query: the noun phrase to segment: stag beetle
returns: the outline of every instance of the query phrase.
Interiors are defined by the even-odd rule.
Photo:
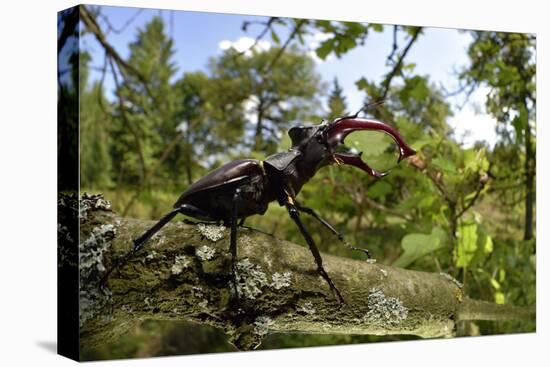
[[[212,171],[191,185],[179,198],[174,205],[174,209],[159,220],[155,225],[134,241],[133,249],[112,266],[102,278],[102,285],[113,269],[123,264],[134,254],[158,231],[179,213],[201,220],[221,222],[230,227],[230,247],[235,294],[238,300],[236,285],[237,226],[242,226],[245,218],[255,214],[263,215],[266,211],[269,203],[276,200],[281,206],[285,206],[291,218],[296,224],[307,243],[316,263],[318,272],[328,284],[340,302],[344,304],[344,298],[323,267],[321,256],[313,239],[301,220],[299,213],[303,212],[312,216],[327,228],[349,247],[340,233],[313,210],[297,203],[296,197],[305,183],[309,181],[321,167],[334,163],[354,166],[377,178],[383,177],[388,172],[378,172],[361,159],[361,154],[350,152],[339,152],[339,148],[348,134],[361,130],[376,130],[384,132],[393,138],[398,147],[398,162],[415,153],[392,126],[379,121],[357,117],[358,113],[354,115],[338,118],[329,123],[324,121],[317,125],[292,127],[288,132],[293,146],[286,152],[281,152],[268,156],[265,160],[243,159],[230,162]]]

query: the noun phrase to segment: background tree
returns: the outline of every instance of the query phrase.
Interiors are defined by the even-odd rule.
[[[259,51],[252,49],[252,54],[248,56],[231,48],[226,51],[220,58],[211,59],[210,66],[213,82],[220,86],[220,93],[230,96],[234,101],[233,105],[241,105],[246,102],[248,123],[254,126],[253,142],[251,145],[254,150],[269,153],[273,153],[282,131],[286,129],[294,122],[307,120],[315,112],[318,105],[316,98],[320,93],[321,88],[320,77],[314,68],[313,60],[296,47],[289,48],[279,55],[282,49],[274,47],[266,51]]]
[[[348,115],[346,99],[345,100],[344,92],[339,83],[336,76],[333,80],[333,86],[329,94],[328,102],[329,114],[331,120],[340,117]]]
[[[113,149],[117,164],[114,171],[122,173],[119,182],[128,184],[138,182],[142,185],[148,171],[156,160],[162,155],[163,148],[169,144],[177,134],[176,128],[180,123],[177,118],[178,106],[178,95],[170,83],[176,72],[175,65],[171,59],[174,53],[172,40],[168,39],[164,31],[164,24],[160,18],[156,17],[138,33],[137,40],[130,45],[130,54],[128,62],[147,82],[147,88],[136,76],[128,75],[124,78],[124,82],[117,85],[116,92],[124,101],[115,112],[123,122],[114,133],[117,143]],[[178,171],[162,170],[156,173],[155,177],[161,179]],[[165,159],[173,165],[177,158],[172,153]]]
[[[81,185],[86,188],[97,187],[107,187],[111,186],[111,182],[112,166],[110,154],[111,141],[110,129],[112,129],[112,119],[110,114],[100,106],[106,106],[110,103],[105,99],[103,88],[99,82],[94,82],[92,86],[88,87],[89,72],[88,65],[90,58],[89,54],[85,52],[80,55],[80,71],[79,76],[80,82],[79,86],[80,106],[80,175]]]
[[[512,142],[522,147],[519,158],[523,161],[523,178],[525,198],[524,240],[533,239],[534,233],[534,215],[535,193],[534,189],[535,171],[535,160],[534,125],[536,105],[535,84],[535,37],[527,34],[492,32],[471,32],[474,40],[467,51],[472,65],[461,73],[461,78],[472,86],[481,84],[490,87],[486,102],[487,110],[502,124],[511,125],[515,131],[511,134],[506,125],[497,130],[505,138],[504,145],[510,142],[507,138],[512,138]]]

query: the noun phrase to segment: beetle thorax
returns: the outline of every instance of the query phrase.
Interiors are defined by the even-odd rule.
[[[287,183],[292,186],[294,193],[298,194],[304,184],[308,182],[317,172],[322,167],[328,163],[329,152],[328,154],[326,147],[315,139],[311,139],[307,145],[300,148],[301,156],[292,163],[292,169],[287,171]]]

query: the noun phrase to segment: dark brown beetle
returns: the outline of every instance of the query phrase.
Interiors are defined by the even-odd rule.
[[[339,151],[347,135],[360,130],[376,130],[384,132],[393,138],[398,147],[398,162],[407,157],[415,154],[414,150],[408,146],[396,130],[388,124],[376,120],[357,118],[357,115],[339,118],[330,123],[324,122],[318,125],[293,127],[288,131],[292,144],[291,148],[286,152],[275,153],[262,161],[250,159],[232,161],[214,170],[191,185],[174,204],[174,210],[164,216],[155,225],[134,241],[134,248],[116,263],[102,278],[102,285],[113,269],[123,264],[134,254],[158,231],[179,213],[191,217],[207,221],[222,222],[231,228],[230,247],[235,290],[237,299],[235,268],[237,253],[237,226],[243,224],[245,218],[252,215],[265,213],[269,203],[276,200],[287,208],[289,215],[299,228],[309,247],[315,260],[319,274],[323,277],[337,296],[340,302],[344,302],[343,297],[323,267],[320,254],[311,236],[300,219],[299,211],[312,215],[344,242],[343,236],[331,225],[310,208],[300,205],[296,201],[296,197],[305,183],[311,179],[321,167],[334,163],[352,165],[377,178],[383,177],[388,172],[377,172],[361,159],[361,154]]]

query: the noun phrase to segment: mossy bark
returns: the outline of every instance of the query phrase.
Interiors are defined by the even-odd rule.
[[[229,229],[191,225],[175,221],[167,225],[139,252],[126,264],[112,273],[107,282],[108,294],[97,293],[97,281],[114,260],[127,253],[133,245],[134,240],[155,222],[123,218],[104,208],[98,209],[92,207],[81,220],[80,244],[107,225],[112,225],[109,249],[96,256],[95,272],[81,280],[81,296],[87,299],[87,307],[80,310],[89,314],[81,318],[81,345],[93,346],[122,334],[135,324],[146,319],[185,320],[207,323],[224,329],[234,345],[241,349],[254,349],[267,333],[285,332],[343,334],[409,334],[428,338],[453,336],[457,320],[515,318],[533,317],[533,311],[469,300],[463,293],[459,283],[446,275],[408,270],[323,254],[324,267],[346,299],[346,303],[341,305],[331,292],[326,282],[318,275],[312,255],[307,248],[252,230],[241,228],[238,232],[238,308],[235,300],[230,269]]]

